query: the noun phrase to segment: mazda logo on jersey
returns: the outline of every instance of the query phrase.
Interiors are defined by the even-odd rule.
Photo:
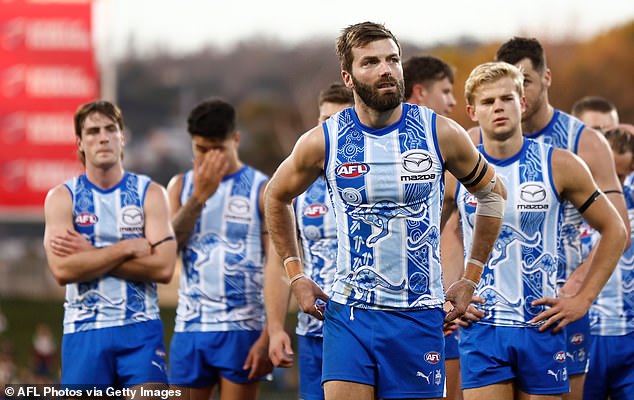
[[[358,163],[346,163],[342,164],[336,168],[336,175],[337,175],[343,178],[353,178],[362,176],[366,174],[371,170],[368,164],[362,163],[356,162]]]
[[[121,233],[128,234],[139,234],[143,233],[144,225],[144,216],[143,211],[140,207],[131,205],[122,208],[120,213],[119,224],[119,229]]]
[[[437,174],[432,169],[434,163],[430,154],[426,151],[417,149],[408,151],[402,154],[401,163],[402,169],[401,171],[400,182],[405,183],[410,183],[427,182],[435,180]]]
[[[517,202],[517,209],[521,211],[543,211],[548,210],[550,206],[548,196],[545,185],[541,182],[527,182],[520,185],[519,192],[519,198]]]
[[[74,221],[77,225],[84,227],[93,225],[97,223],[98,219],[98,218],[95,214],[88,212],[83,212],[76,215]]]
[[[121,211],[121,220],[122,224],[128,226],[133,227],[137,226],[142,226],[144,221],[144,217],[142,209],[136,206],[125,206]]]
[[[422,173],[428,171],[432,167],[433,163],[432,159],[428,152],[419,150],[415,150],[404,153],[402,157],[402,165],[405,170],[411,173]]]
[[[532,183],[524,184],[520,189],[520,195],[521,199],[527,202],[534,203],[543,201],[546,197],[546,191],[544,187],[540,184]]]
[[[250,211],[250,205],[248,199],[241,197],[232,197],[229,202],[228,209],[230,213],[238,215],[247,215]]]
[[[304,216],[311,218],[316,218],[322,216],[326,214],[328,210],[327,206],[323,204],[318,203],[316,204],[312,204],[307,206],[304,211]]]

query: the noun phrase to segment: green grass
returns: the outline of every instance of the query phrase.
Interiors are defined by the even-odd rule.
[[[59,370],[60,364],[59,356],[61,348],[63,312],[63,302],[54,300],[7,299],[1,299],[0,308],[8,321],[8,329],[0,335],[0,341],[10,343],[19,366],[30,370],[32,366],[32,342],[37,324],[44,323],[49,324],[57,346],[57,357],[53,367],[54,372]],[[279,390],[275,382],[263,382],[261,400],[267,399],[284,400],[297,398],[295,390]],[[165,345],[168,353],[174,326],[175,307],[161,307],[161,318],[163,322]]]

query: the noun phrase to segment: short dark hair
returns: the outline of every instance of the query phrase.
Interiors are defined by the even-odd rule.
[[[454,81],[454,73],[451,67],[443,61],[433,56],[413,56],[403,63],[403,72],[405,84],[405,99],[411,98],[414,84],[430,85],[433,81],[438,81],[447,78],[453,85]]]
[[[74,115],[74,126],[76,137],[80,139],[82,138],[82,131],[84,122],[89,115],[93,113],[98,113],[102,114],[116,122],[119,128],[122,132],[125,131],[125,125],[121,110],[114,104],[108,101],[102,100],[98,100],[80,105],[77,109]],[[79,149],[77,151],[79,160],[85,165],[85,153]]]
[[[503,61],[512,64],[516,64],[527,57],[531,62],[534,69],[541,73],[546,69],[546,58],[544,49],[538,40],[534,38],[513,37],[513,38],[501,45],[496,54],[496,61]]]
[[[625,125],[620,125],[616,127],[608,130],[604,134],[610,145],[613,151],[617,154],[624,154],[628,152],[634,153],[634,137],[631,132],[627,130]]]
[[[357,47],[362,47],[372,42],[385,39],[390,39],[394,41],[397,46],[399,51],[399,56],[401,53],[401,48],[399,43],[395,36],[382,24],[370,22],[362,22],[346,27],[338,38],[336,44],[336,52],[340,61],[341,70],[349,72],[351,71],[353,61],[352,48]]]
[[[203,101],[194,107],[189,114],[187,121],[187,130],[191,136],[199,136],[212,139],[226,139],[236,131],[236,112],[233,106],[224,100],[217,98],[211,98]]]
[[[342,82],[332,82],[328,87],[324,89],[319,93],[318,104],[320,107],[324,102],[328,102],[338,104],[350,104],[354,103],[354,99],[352,90],[344,85]]]
[[[574,103],[572,107],[571,114],[578,118],[580,117],[580,115],[587,111],[594,111],[604,113],[609,113],[616,110],[616,106],[611,102],[603,97],[595,96],[585,96]]]

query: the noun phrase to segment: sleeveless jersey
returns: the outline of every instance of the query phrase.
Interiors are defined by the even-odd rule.
[[[441,307],[444,301],[439,248],[439,229],[442,201],[444,192],[443,161],[438,147],[436,133],[436,113],[426,108],[403,103],[400,121],[381,129],[374,129],[361,124],[353,108],[344,110],[324,122],[326,148],[325,173],[337,221],[338,254],[332,301],[361,308],[380,309],[417,309]]]
[[[295,205],[298,228],[302,246],[304,265],[304,272],[324,290],[326,294],[331,295],[331,288],[334,277],[337,249],[337,233],[334,212],[327,190],[325,178],[321,175],[304,193],[297,197]],[[323,322],[305,313],[300,310],[298,314],[298,322],[296,334],[306,336],[322,336]]]
[[[474,294],[483,297],[486,302],[478,306],[486,313],[480,323],[501,326],[532,326],[527,323],[545,308],[531,306],[531,301],[544,297],[556,297],[558,235],[563,207],[552,179],[551,166],[552,147],[529,139],[525,139],[520,153],[505,160],[498,160],[486,154],[482,145],[477,147],[493,166],[507,188],[507,197],[503,222],[500,234],[494,245],[490,259],[485,265],[481,280]],[[456,195],[456,201],[460,214],[465,249],[471,249],[477,199],[459,184]]]
[[[145,236],[144,213],[144,204],[146,192],[151,180],[146,176],[126,172],[122,180],[115,186],[106,190],[99,188],[89,181],[85,174],[66,181],[65,185],[70,191],[72,199],[74,229],[88,239],[94,247],[101,248],[110,246],[124,239],[141,238]],[[67,284],[66,289],[64,325],[64,334],[130,324],[159,318],[158,298],[156,284],[151,282],[137,282],[106,275],[89,281]]]
[[[562,223],[562,231],[560,237],[560,248],[558,272],[558,283],[563,284],[574,270],[583,262],[580,236],[581,226],[583,219],[581,215],[571,203],[566,201],[565,206],[564,217]],[[555,109],[553,117],[547,126],[541,130],[524,136],[545,143],[550,144],[555,147],[567,150],[577,155],[580,136],[585,126],[581,121],[570,115],[559,110]]]
[[[260,190],[268,177],[247,165],[237,172],[224,178],[215,193],[206,201],[189,239],[182,249],[182,266],[175,328],[175,332],[254,330],[262,330],[265,318],[263,300],[263,279],[264,245],[262,241],[262,218],[259,207]],[[193,193],[193,170],[184,174],[180,203],[184,205]]]
[[[634,332],[634,243],[632,243],[620,259],[613,273],[590,309],[590,318],[591,334],[601,336],[622,336]],[[631,226],[634,226],[634,186],[624,186],[623,188]],[[597,240],[600,236],[596,234],[593,239]]]

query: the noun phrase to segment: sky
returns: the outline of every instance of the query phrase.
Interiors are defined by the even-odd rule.
[[[534,36],[542,40],[559,40],[570,37],[585,39],[619,24],[634,20],[634,0],[532,0],[523,2],[508,0],[450,0],[440,1],[418,0],[322,0],[318,1],[288,0],[250,1],[241,0],[96,0],[94,18],[95,34],[98,46],[109,55],[120,57],[129,48],[130,38],[134,38],[135,49],[142,53],[150,53],[159,48],[177,54],[186,54],[210,45],[220,49],[229,49],[237,43],[254,38],[267,38],[292,46],[305,41],[316,39],[335,40],[341,29],[348,25],[367,20],[384,23],[399,39],[424,47],[444,42],[450,43],[463,36],[484,41],[496,40],[503,41],[514,35]]]

